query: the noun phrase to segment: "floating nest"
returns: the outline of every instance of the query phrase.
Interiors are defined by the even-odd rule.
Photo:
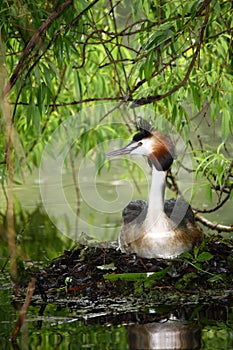
[[[178,258],[170,260],[158,259],[143,259],[133,255],[122,254],[115,244],[105,244],[89,246],[79,245],[73,249],[64,251],[63,255],[53,261],[39,272],[34,275],[36,280],[36,288],[34,294],[41,298],[42,302],[55,302],[61,298],[68,300],[84,299],[91,301],[109,298],[136,296],[140,298],[143,294],[146,298],[156,295],[156,302],[164,302],[164,298],[171,303],[177,303],[182,298],[183,302],[211,300],[229,303],[233,298],[233,254],[232,250],[233,241],[215,238],[206,242],[199,247],[195,248],[193,252],[184,254]]]
[[[21,279],[23,282],[15,288],[14,301],[25,310],[29,305],[40,307],[38,314],[41,318],[49,304],[60,312],[63,308],[66,316],[68,311],[68,323],[70,319],[83,321],[87,324],[145,324],[169,320],[172,314],[178,320],[186,320],[191,321],[196,318],[206,320],[214,320],[224,321],[228,320],[230,308],[233,302],[233,241],[215,237],[204,242],[190,253],[186,253],[175,259],[143,259],[133,255],[122,254],[115,244],[87,245],[81,244],[70,250],[66,250],[63,255],[54,260],[47,266],[35,271],[35,266],[25,269]],[[13,333],[12,340],[16,339],[23,320],[19,317]],[[38,321],[38,328],[43,324]],[[54,312],[49,308],[49,313]]]

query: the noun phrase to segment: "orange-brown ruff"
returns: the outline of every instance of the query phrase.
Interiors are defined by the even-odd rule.
[[[172,258],[177,256],[183,252],[191,250],[193,246],[199,243],[203,240],[203,234],[200,228],[196,226],[191,208],[185,200],[172,200],[164,202],[164,195],[166,183],[166,174],[173,161],[174,155],[174,150],[171,141],[164,135],[158,131],[140,128],[140,132],[135,135],[131,143],[122,149],[109,153],[108,157],[124,154],[136,154],[146,156],[152,169],[152,180],[148,203],[141,201],[134,201],[130,202],[123,211],[123,224],[119,239],[120,248],[123,252],[134,253],[141,257],[150,258]]]

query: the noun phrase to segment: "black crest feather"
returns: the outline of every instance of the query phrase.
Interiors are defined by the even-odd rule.
[[[151,136],[152,128],[151,124],[147,121],[140,117],[139,116],[139,121],[137,125],[137,129],[139,132],[133,136],[133,141],[139,141],[143,139]]]

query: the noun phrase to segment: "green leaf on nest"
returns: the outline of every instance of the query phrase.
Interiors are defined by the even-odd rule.
[[[162,279],[170,268],[170,267],[171,266],[167,267],[161,271],[155,272],[151,272],[133,273],[113,274],[105,274],[103,277],[108,280],[113,281],[121,280],[131,282],[153,282],[153,281]]]
[[[198,262],[202,262],[210,260],[214,257],[213,256],[211,253],[207,252],[202,252],[199,256],[198,254],[197,260]]]

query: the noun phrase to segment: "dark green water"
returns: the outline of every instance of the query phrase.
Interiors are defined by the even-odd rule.
[[[0,304],[0,339],[1,349],[87,349],[204,349],[209,350],[218,349],[232,349],[233,335],[233,308],[219,305],[188,305],[182,310],[173,310],[172,314],[170,306],[153,304],[144,306],[144,311],[139,311],[142,305],[137,305],[136,300],[128,300],[129,306],[124,298],[120,301],[122,308],[112,312],[113,308],[96,308],[94,304],[92,309],[78,306],[81,301],[77,298],[61,300],[59,305],[49,303],[44,310],[41,301],[35,298],[28,311],[27,319],[22,328],[16,345],[12,346],[10,342],[10,337],[16,321],[21,304],[12,296],[11,283],[7,274],[2,274],[1,279]],[[131,310],[124,313],[124,304],[126,309]]]

